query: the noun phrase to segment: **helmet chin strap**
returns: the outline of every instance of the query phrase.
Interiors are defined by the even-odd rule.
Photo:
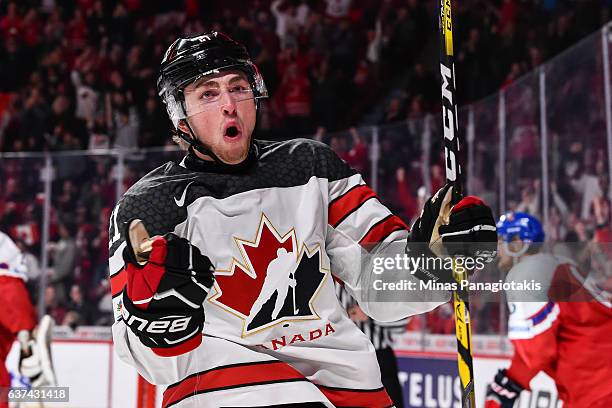
[[[184,119],[185,124],[189,130],[191,136],[190,138],[188,134],[177,128],[178,134],[180,138],[189,144],[191,148],[199,152],[212,158],[216,162],[223,164],[225,164],[218,156],[213,153],[211,149],[207,148],[204,144],[200,142],[195,133],[188,120]]]
[[[225,165],[232,166],[224,162],[198,139],[195,132],[188,121],[187,116],[183,120],[188,129],[190,133],[191,137],[186,133],[182,131],[179,127],[176,128],[179,136],[183,140],[189,144],[191,148],[199,152],[212,158],[216,162]],[[256,97],[255,102],[256,113],[259,113],[260,107],[260,101]],[[181,106],[184,113],[186,110],[184,104],[184,98],[181,98]],[[250,145],[249,146],[249,150],[253,147],[253,137],[251,137]],[[258,123],[259,121],[255,122]]]
[[[530,246],[530,243],[526,242],[523,242],[521,247],[520,249],[516,251],[512,251],[508,242],[504,241],[503,244],[504,251],[511,257],[513,261],[513,265],[516,265],[518,262],[520,257],[526,253]]]

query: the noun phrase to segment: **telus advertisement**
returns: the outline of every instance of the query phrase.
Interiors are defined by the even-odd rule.
[[[404,408],[461,408],[461,385],[457,370],[457,361],[450,355],[437,355],[436,353],[398,352],[398,363],[400,382],[403,388]],[[541,372],[531,382],[532,392],[523,392],[516,407],[523,408],[562,408],[562,403],[557,397],[556,389],[552,380]],[[496,374],[498,369],[508,367],[510,362],[508,359],[498,358],[483,358],[475,357],[474,362],[476,399],[478,407],[483,407],[487,386]]]

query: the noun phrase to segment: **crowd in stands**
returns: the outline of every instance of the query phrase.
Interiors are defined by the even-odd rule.
[[[222,7],[189,0],[173,2],[130,0],[79,0],[59,1],[0,1],[0,32],[2,36],[0,78],[0,151],[60,150],[102,147],[133,147],[160,146],[168,142],[169,124],[156,94],[157,68],[164,52],[174,38],[214,30],[223,31],[245,44],[262,73],[272,97],[261,113],[260,132],[271,137],[292,137],[314,132],[313,123],[331,129],[341,129],[358,120],[390,83],[380,79],[400,76],[408,71],[434,31],[431,22],[433,15],[420,1],[328,0],[308,1],[282,0],[250,2],[248,9],[239,1],[224,1]],[[429,91],[436,89],[432,80]]]
[[[408,223],[416,218],[425,198],[445,183],[441,143],[434,130],[428,169],[423,172],[423,115],[439,112],[438,45],[435,3],[415,0],[254,0],[245,9],[243,1],[229,0],[213,5],[195,0],[172,1],[116,0],[0,0],[0,152],[51,151],[169,146],[171,125],[156,92],[157,67],[168,44],[179,35],[197,34],[212,29],[226,32],[247,46],[264,77],[272,97],[261,106],[258,136],[278,139],[309,135],[328,144],[369,181],[377,177],[379,196]],[[116,159],[102,155],[54,158],[55,174],[50,214],[49,285],[42,291],[47,309],[60,325],[111,324],[111,316],[107,272],[109,218],[118,190],[124,190],[151,168],[174,156],[168,152],[137,158],[126,166],[118,189]],[[610,17],[610,1],[464,0],[455,6],[458,91],[461,103],[471,103],[502,88],[509,90],[518,78],[598,28]],[[609,220],[607,164],[601,137],[602,115],[592,117],[588,125],[597,130],[595,141],[576,140],[572,129],[553,128],[560,145],[551,188],[549,237],[558,240],[590,240]],[[0,166],[0,229],[12,235],[29,258],[32,292],[38,294],[44,194],[41,179],[44,159],[2,159]],[[508,208],[543,216],[540,174],[529,165],[537,160],[538,148],[528,143],[537,137],[537,112],[521,124],[526,131],[511,136],[517,145],[509,165],[521,173],[508,190]],[[492,126],[476,147],[475,188],[481,195],[495,197],[499,186],[491,164],[496,162],[496,135]],[[453,332],[452,311],[443,307],[411,322],[411,328],[441,333]],[[368,127],[355,127],[380,106],[385,107],[366,124],[380,125],[377,174],[371,174],[371,133]],[[481,306],[491,316],[482,318],[478,332],[494,332],[498,329],[497,312]],[[580,98],[585,78],[575,77],[578,84],[561,95],[565,101]],[[594,111],[602,111],[603,96],[592,102]],[[566,116],[568,107],[553,114]],[[529,133],[529,126],[536,126],[535,135]]]

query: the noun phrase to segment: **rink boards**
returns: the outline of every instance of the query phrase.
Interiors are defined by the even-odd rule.
[[[53,356],[60,385],[69,387],[70,404],[45,404],[49,407],[76,407],[80,408],[137,407],[137,376],[135,370],[118,359],[113,352],[112,343],[108,337],[109,330],[105,328],[81,328],[77,334],[59,332],[52,346]],[[459,399],[460,389],[454,345],[457,339],[451,335],[425,335],[418,333],[407,333],[397,341],[396,351],[399,367],[399,378],[403,387],[405,407],[442,408],[460,407]],[[477,407],[482,407],[486,388],[498,369],[510,365],[511,347],[508,341],[497,336],[474,336]],[[531,383],[532,393],[522,393],[519,408],[556,408],[561,406],[552,380],[541,372]],[[15,344],[9,357],[8,366],[15,386],[19,386],[19,377],[16,373],[18,350]],[[162,389],[156,391],[161,395]]]

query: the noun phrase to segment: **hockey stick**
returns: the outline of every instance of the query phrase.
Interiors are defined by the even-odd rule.
[[[458,130],[453,41],[453,25],[451,9],[451,0],[440,0],[439,19],[440,61],[442,109],[444,136],[446,177],[448,183],[453,183],[453,196],[451,204],[455,204],[461,199],[461,168],[458,161],[459,147],[459,134]],[[461,294],[456,289],[453,294],[458,354],[458,367],[462,390],[462,408],[475,408],[474,378],[469,311],[469,298],[466,290]],[[454,267],[453,276],[457,283],[467,279],[466,272],[460,273]]]
[[[143,222],[139,219],[135,219],[130,222],[129,228],[128,226],[129,242],[131,243],[134,254],[138,263],[142,265],[146,263],[152,250],[152,242]]]

